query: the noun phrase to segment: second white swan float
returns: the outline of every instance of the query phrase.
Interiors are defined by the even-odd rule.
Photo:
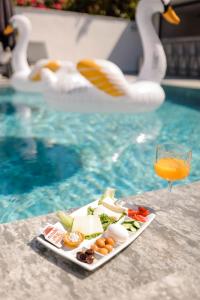
[[[166,69],[166,57],[162,45],[156,32],[153,26],[152,18],[154,14],[159,12],[163,14],[164,18],[172,24],[179,24],[180,20],[170,5],[170,0],[141,0],[138,5],[136,15],[136,20],[143,45],[144,59],[142,67],[138,77],[136,81],[132,83],[128,83],[120,69],[114,64],[105,60],[82,60],[76,65],[79,71],[92,85],[79,85],[79,78],[77,74],[74,78],[68,75],[64,76],[55,76],[50,70],[43,69],[42,73],[43,79],[47,82],[48,88],[45,92],[46,101],[58,109],[69,112],[84,112],[88,113],[95,112],[141,112],[155,110],[162,104],[165,98],[165,94],[160,84],[165,75]]]
[[[25,15],[16,14],[10,19],[10,23],[5,29],[3,34],[8,35],[17,29],[17,40],[16,45],[12,53],[11,58],[11,62],[13,74],[10,80],[10,83],[12,87],[19,91],[28,92],[42,92],[46,87],[46,83],[42,81],[41,74],[41,68],[48,68],[52,72],[63,72],[66,74],[77,74],[76,65],[69,61],[63,61],[46,59],[42,59],[37,62],[34,66],[29,66],[27,59],[27,50],[29,42],[31,31],[32,26],[30,21]],[[82,80],[85,83],[86,80],[83,77]]]

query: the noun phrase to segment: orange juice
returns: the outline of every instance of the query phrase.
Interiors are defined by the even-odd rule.
[[[190,167],[188,163],[182,159],[166,157],[165,158],[161,158],[155,163],[154,168],[157,175],[167,180],[168,181],[174,181],[183,179],[188,176],[190,171]]]

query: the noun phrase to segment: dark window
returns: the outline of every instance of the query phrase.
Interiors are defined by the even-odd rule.
[[[161,18],[160,29],[160,35],[165,51],[167,59],[167,76],[172,77],[193,78],[200,79],[200,1],[196,1],[186,4],[178,5],[174,7],[177,14],[181,19],[181,23],[177,26],[169,24]]]

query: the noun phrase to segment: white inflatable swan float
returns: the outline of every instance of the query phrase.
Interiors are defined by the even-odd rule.
[[[128,112],[133,113],[149,111],[157,109],[163,102],[165,98],[165,94],[160,84],[165,75],[166,69],[166,57],[161,43],[152,23],[152,18],[154,14],[159,12],[163,14],[164,18],[172,24],[179,24],[180,20],[170,5],[170,0],[141,0],[138,5],[136,15],[136,21],[142,42],[144,55],[144,61],[138,77],[136,81],[132,83],[127,82],[121,70],[114,64],[105,60],[82,60],[76,65],[79,72],[92,84],[87,86],[81,85],[80,87],[78,77],[75,85],[67,75],[66,79],[57,77],[47,69],[43,69],[42,75],[48,86],[48,91],[45,91],[46,102],[58,109],[69,112],[84,112],[88,113],[95,112]]]
[[[11,78],[11,86],[20,91],[31,92],[42,92],[46,88],[45,84],[41,79],[41,68],[47,68],[53,72],[61,72],[61,70],[66,73],[77,73],[76,67],[73,63],[66,61],[62,61],[46,59],[39,60],[33,67],[30,67],[27,61],[27,50],[32,27],[30,21],[26,16],[22,15],[14,15],[10,20],[10,25],[8,25],[4,32],[5,36],[11,33],[16,29],[18,34],[16,46],[12,52],[11,63],[13,71],[13,74]]]

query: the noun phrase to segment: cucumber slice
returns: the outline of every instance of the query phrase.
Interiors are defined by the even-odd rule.
[[[132,226],[133,228],[132,224],[130,224],[124,223],[123,225],[127,230],[131,230]]]
[[[131,220],[126,220],[125,219],[124,224],[131,224],[135,221]]]
[[[141,227],[139,223],[140,222],[134,221],[133,224],[136,229],[139,229]]]
[[[138,230],[136,228],[132,226],[130,229],[131,232],[136,232]]]

